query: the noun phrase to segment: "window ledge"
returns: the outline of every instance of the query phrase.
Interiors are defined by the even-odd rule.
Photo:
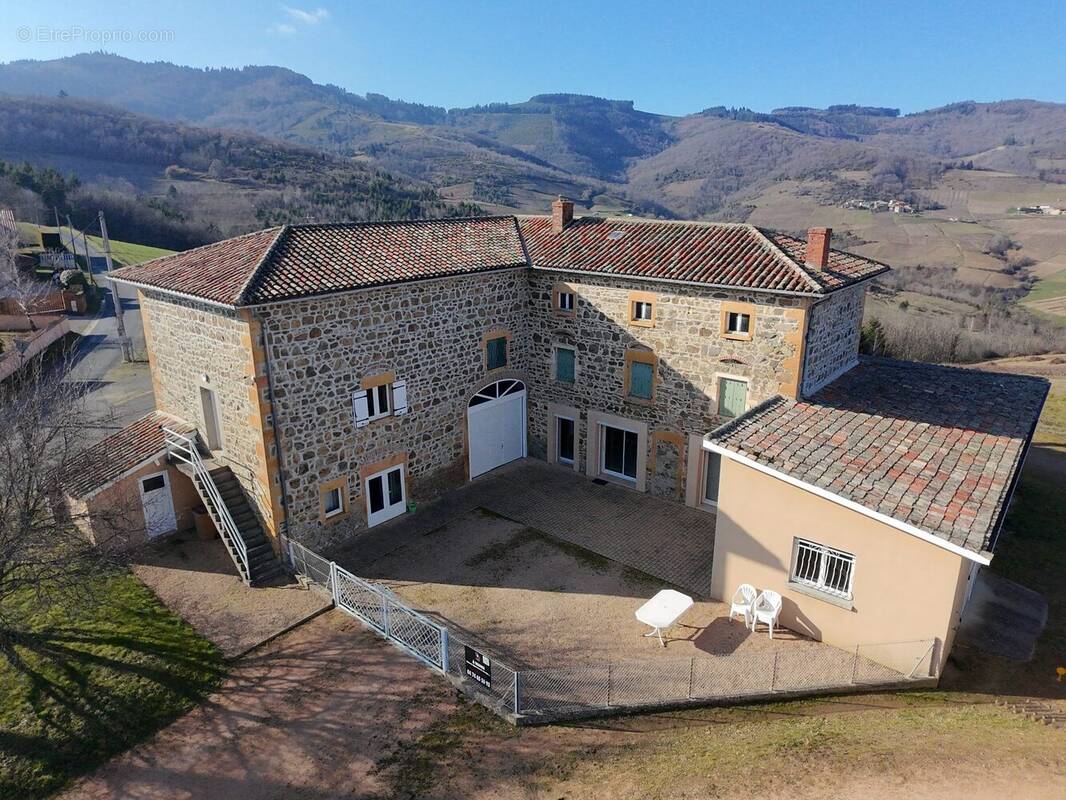
[[[853,609],[853,600],[844,598],[824,592],[812,587],[793,581],[789,581],[787,585],[788,589],[849,611]]]
[[[754,338],[751,334],[729,333],[727,332],[722,334],[722,338],[735,341],[750,341]]]
[[[647,407],[655,407],[656,404],[654,399],[648,399],[631,396],[625,396],[625,403]]]
[[[629,319],[629,325],[634,327],[655,328],[655,320],[641,320]]]

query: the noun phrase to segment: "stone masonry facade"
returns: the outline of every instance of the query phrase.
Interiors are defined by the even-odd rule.
[[[803,370],[802,394],[808,396],[814,393],[857,363],[865,298],[865,286],[857,285],[833,293],[813,306],[809,314],[806,351]]]
[[[699,451],[691,442],[726,421],[717,411],[722,377],[747,382],[747,409],[775,395],[798,396],[804,363],[803,386],[814,386],[856,358],[864,287],[837,292],[812,308],[809,298],[526,268],[522,267],[386,286],[233,311],[146,291],[142,302],[158,408],[205,429],[199,386],[216,391],[225,446],[220,458],[231,466],[270,532],[280,531],[322,549],[367,527],[366,478],[402,463],[408,502],[423,503],[468,480],[467,406],[473,394],[495,380],[515,377],[527,384],[527,452],[553,462],[555,415],[562,413],[575,417],[574,469],[598,478],[598,425],[613,418],[640,428],[639,489],[681,501],[700,480]],[[386,381],[406,384],[407,412],[355,425],[353,392]],[[654,364],[654,398],[650,402],[627,397],[627,371],[633,358]],[[555,379],[555,346],[574,349],[576,381],[568,383]],[[507,337],[507,367],[490,371],[486,362],[486,337]],[[724,313],[740,310],[752,316],[750,336],[726,336]],[[323,516],[323,487],[341,489],[344,513]],[[653,319],[639,324],[629,319],[634,296],[654,304]],[[560,288],[574,292],[574,313],[560,313],[554,299]]]
[[[788,364],[797,364],[801,349],[805,299],[766,294],[736,292],[562,272],[533,270],[530,274],[530,353],[529,454],[550,460],[549,429],[555,422],[549,405],[578,411],[575,468],[594,476],[598,471],[595,463],[589,470],[590,435],[597,435],[590,411],[646,423],[648,433],[643,439],[648,470],[647,491],[672,498],[684,497],[684,444],[690,434],[703,435],[727,420],[718,414],[718,385],[723,376],[748,381],[748,408],[785,391],[797,381]],[[655,386],[653,402],[628,398],[626,392],[627,352],[651,352],[655,358]],[[753,329],[750,339],[730,339],[722,333],[722,314],[726,306],[751,312]],[[575,349],[576,379],[573,384],[556,380],[553,371],[554,350],[560,345]],[[630,301],[638,295],[654,303],[654,324],[649,326],[630,323]],[[574,314],[559,313],[553,302],[553,293],[565,288],[574,292]]]
[[[523,379],[528,349],[527,316],[529,286],[524,268],[395,285],[263,307],[258,312],[264,325],[272,380],[275,423],[282,449],[289,535],[320,547],[341,540],[367,524],[363,482],[370,469],[404,463],[407,483],[407,501],[423,502],[467,480],[466,411],[470,397],[487,383],[509,375]],[[353,391],[381,374],[406,383],[408,412],[401,416],[386,416],[357,428],[353,416]],[[508,367],[489,372],[484,359],[484,338],[499,333],[508,336]],[[345,495],[345,511],[323,522],[319,514],[320,492],[323,485],[340,485]]]
[[[143,290],[140,300],[157,409],[187,421],[203,432],[206,428],[200,388],[211,389],[216,398],[223,449],[212,456],[232,469],[266,531],[275,533],[282,523],[282,512],[278,500],[280,485],[269,422],[270,409],[265,368],[260,353],[258,325],[245,310],[233,310]]]

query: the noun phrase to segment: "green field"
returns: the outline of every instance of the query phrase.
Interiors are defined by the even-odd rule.
[[[1062,270],[1045,278],[1038,280],[1031,291],[1025,297],[1025,301],[1036,301],[1054,299],[1062,296],[1066,296],[1066,270]]]
[[[25,630],[12,648],[0,648],[0,798],[7,800],[43,797],[142,739],[206,698],[222,679],[225,669],[220,651],[169,610],[129,572],[100,580],[102,604],[93,608],[33,607],[28,596],[11,601],[5,611],[25,620]]]
[[[118,265],[127,266],[141,263],[164,256],[171,255],[175,251],[143,245],[119,241],[110,240],[112,258]],[[88,239],[92,245],[102,251],[104,246],[101,238],[89,235]]]

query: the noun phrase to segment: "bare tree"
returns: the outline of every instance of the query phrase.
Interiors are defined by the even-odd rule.
[[[68,378],[72,360],[70,352],[30,361],[21,371],[0,386],[0,600],[0,650],[11,654],[11,645],[18,640],[26,603],[95,603],[103,575],[120,566],[129,553],[127,545],[143,523],[136,516],[136,498],[117,497],[103,509],[94,508],[91,519],[84,504],[66,502],[68,496],[76,495],[84,471],[104,468],[109,455],[102,446],[89,447],[91,439],[98,437],[100,421],[87,406],[82,386]]]
[[[25,317],[31,330],[37,330],[32,314],[41,299],[55,288],[41,281],[30,271],[21,269],[18,262],[18,234],[16,228],[0,225],[0,298],[18,309],[18,313]]]

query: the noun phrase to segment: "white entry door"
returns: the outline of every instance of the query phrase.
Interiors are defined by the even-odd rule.
[[[147,536],[151,538],[176,530],[176,518],[168,475],[166,471],[140,478],[140,489]]]
[[[394,518],[405,512],[406,508],[405,483],[405,474],[403,465],[398,465],[371,476],[365,482],[368,528]]]
[[[521,381],[505,379],[485,387],[472,398],[468,410],[468,444],[470,464],[470,478],[475,477],[526,455],[526,389]]]

